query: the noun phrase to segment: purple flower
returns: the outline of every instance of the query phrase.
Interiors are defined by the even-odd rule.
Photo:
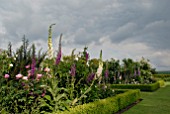
[[[8,79],[10,77],[9,74],[5,74],[4,78]]]
[[[35,70],[36,60],[35,62],[35,57],[32,58],[31,71],[31,76],[34,76]]]
[[[113,76],[114,80],[115,82],[116,80],[116,76]]]
[[[71,67],[71,73],[70,71],[71,76],[73,76],[74,77],[76,73],[76,67],[74,63]]]
[[[134,71],[134,75],[136,78],[137,73],[135,69]]]
[[[86,57],[86,62],[87,62],[89,58],[89,54],[86,52],[85,51]]]
[[[108,78],[109,74],[109,70],[105,70],[105,78]]]
[[[22,82],[22,86],[25,86],[25,83]]]
[[[87,83],[91,82],[94,78],[95,77],[95,73],[90,73],[87,78]]]
[[[60,62],[61,58],[61,49],[60,49],[57,55],[56,60],[56,64],[57,66]]]
[[[138,66],[138,76],[142,75],[140,73],[140,68]]]

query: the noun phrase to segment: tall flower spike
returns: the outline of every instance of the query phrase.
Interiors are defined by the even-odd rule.
[[[52,40],[52,26],[56,24],[52,24],[49,26],[49,30],[48,41],[48,53],[49,59],[52,59],[53,57],[53,53]]]
[[[106,69],[104,75],[105,73],[105,78],[107,79],[109,75],[108,64],[108,60],[106,63]]]
[[[99,67],[98,67],[96,75],[97,75],[97,78],[102,78],[101,73],[102,75],[103,66],[102,55],[102,51],[101,49],[99,62]],[[99,80],[99,82],[100,82],[100,81]]]
[[[139,66],[138,68],[138,76],[140,76],[141,75]]]
[[[56,65],[58,65],[60,63],[61,59],[62,52],[61,51],[61,45],[62,33],[60,36],[59,43],[59,47],[56,59]]]
[[[71,67],[71,72],[70,73],[72,77],[75,77],[76,71],[76,65],[74,63]]]
[[[31,70],[31,76],[34,77],[35,71],[36,61],[34,55],[32,59]]]

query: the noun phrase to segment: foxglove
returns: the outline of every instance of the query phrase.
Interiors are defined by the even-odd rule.
[[[56,59],[56,65],[58,65],[60,63],[62,54],[61,49],[61,43],[62,33],[60,36],[59,42],[59,46],[58,53]]]
[[[76,67],[74,63],[71,67],[71,70],[70,75],[73,77],[75,77],[76,71]]]
[[[87,83],[91,82],[94,78],[95,77],[95,73],[90,73],[87,78]]]
[[[4,78],[8,79],[10,77],[9,74],[5,74]]]
[[[53,57],[53,52],[52,39],[52,26],[56,24],[52,24],[49,26],[49,30],[48,41],[48,53],[49,59],[52,59]]]

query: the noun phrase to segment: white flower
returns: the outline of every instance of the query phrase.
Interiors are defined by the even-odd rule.
[[[9,64],[10,67],[14,67],[13,66],[12,62],[11,64]]]
[[[122,76],[119,76],[120,81],[122,78]]]
[[[89,62],[86,63],[89,68]]]
[[[78,57],[76,57],[75,60],[78,61]]]
[[[21,78],[24,80],[28,80],[28,78],[29,77],[25,76]]]
[[[112,92],[115,92],[114,88],[113,90],[112,88]]]
[[[41,89],[42,88],[46,87],[46,85],[40,85]]]
[[[101,77],[100,76],[102,73],[103,67],[99,66],[98,70],[97,68],[97,74],[96,72],[97,76],[97,77]]]

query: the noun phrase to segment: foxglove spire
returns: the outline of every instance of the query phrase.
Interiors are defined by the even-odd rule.
[[[61,49],[61,45],[62,33],[60,36],[59,43],[59,47],[56,59],[56,65],[58,65],[60,63],[62,54]]]
[[[48,41],[48,53],[49,59],[52,59],[53,57],[53,52],[52,39],[52,26],[56,24],[52,24],[49,26],[49,30]]]

